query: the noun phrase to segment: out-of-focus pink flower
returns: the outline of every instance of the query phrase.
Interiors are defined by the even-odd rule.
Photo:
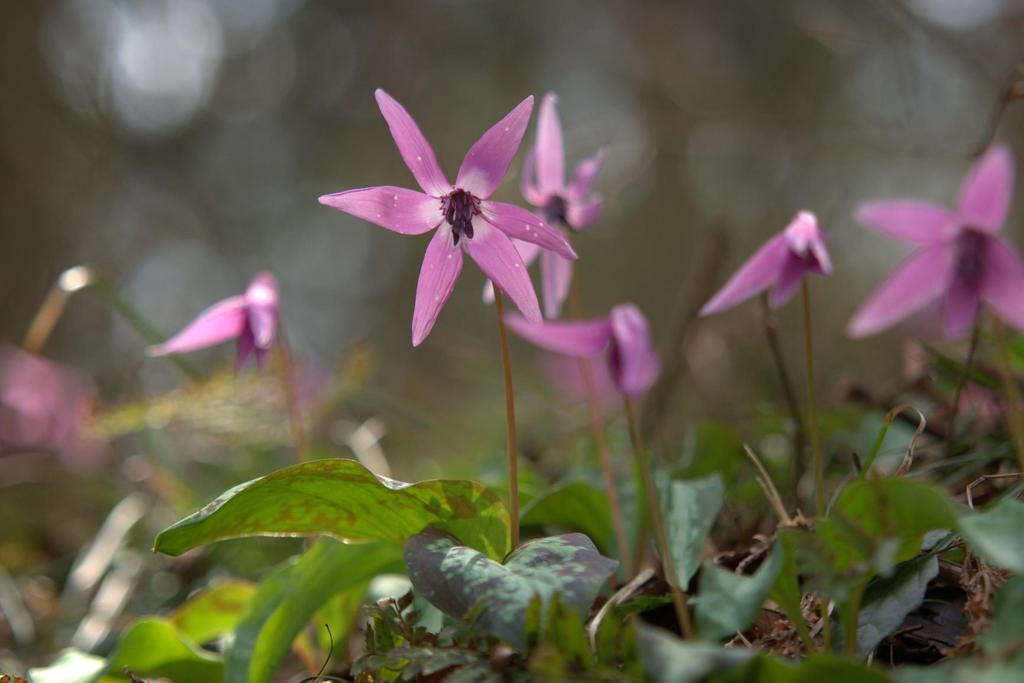
[[[621,393],[632,397],[644,393],[656,380],[661,368],[652,345],[647,320],[636,305],[624,304],[613,308],[607,317],[584,321],[531,322],[514,315],[505,316],[509,329],[536,345],[547,350],[574,357],[594,357],[604,354],[616,386]]]
[[[277,283],[273,275],[262,271],[253,278],[244,294],[230,297],[216,303],[201,313],[179,333],[164,343],[150,348],[149,353],[153,356],[184,353],[216,345],[232,339],[236,340],[237,348],[236,370],[243,369],[249,358],[254,356],[259,367],[264,367],[267,353],[274,343],[279,315]]]
[[[88,468],[97,464],[106,453],[102,443],[85,435],[84,419],[90,415],[96,396],[95,387],[88,377],[77,371],[13,347],[0,348],[0,456],[21,452],[44,452],[57,454],[71,467]]]
[[[540,218],[518,206],[488,200],[504,178],[523,138],[534,104],[530,95],[480,138],[465,155],[454,186],[446,178],[431,147],[408,112],[380,88],[375,97],[401,155],[424,193],[392,186],[377,186],[320,196],[319,202],[402,234],[419,235],[437,228],[426,250],[419,277],[412,324],[412,345],[417,346],[427,337],[454,288],[466,251],[489,279],[497,283],[529,320],[541,319],[537,297],[522,258],[510,238],[536,244],[572,260],[577,256],[563,236]]]
[[[565,159],[562,131],[556,107],[556,96],[549,92],[542,100],[539,114],[537,135],[534,147],[528,152],[521,177],[521,190],[524,197],[550,225],[563,230],[567,229],[580,230],[589,226],[599,218],[602,204],[601,196],[592,193],[592,187],[604,160],[603,150],[579,163],[570,181],[566,184]],[[542,250],[533,244],[514,241],[525,263],[529,265],[540,258],[541,290],[544,314],[549,319],[557,318],[568,295],[572,276],[572,262],[552,251]],[[489,303],[493,298],[492,284],[485,284],[484,299]]]
[[[769,304],[776,309],[790,299],[807,274],[829,275],[833,270],[824,235],[818,226],[816,216],[808,211],[800,211],[785,229],[762,246],[733,276],[726,284],[701,310],[701,315],[706,316],[726,310],[770,288]]]
[[[593,396],[600,414],[608,415],[621,408],[621,396],[607,363],[590,359],[584,359],[552,353],[543,354],[541,366],[549,382],[566,397],[575,402],[588,401],[589,397],[580,362],[582,360],[588,361],[588,365]]]
[[[1008,214],[1012,197],[1013,160],[1006,146],[995,146],[973,165],[961,185],[956,209],[952,211],[928,202],[916,200],[891,200],[866,203],[857,212],[858,219],[868,227],[887,236],[920,247],[898,267],[857,312],[848,326],[849,335],[856,337],[869,335],[889,327],[936,300],[941,300],[945,335],[953,339],[960,339],[973,324],[980,304],[984,302],[1009,324],[1024,331],[1024,267],[1014,249],[997,235]]]

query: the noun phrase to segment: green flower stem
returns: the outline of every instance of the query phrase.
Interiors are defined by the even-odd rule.
[[[501,353],[502,357],[506,408],[507,441],[509,476],[509,510],[511,522],[511,547],[513,551],[518,546],[520,538],[520,525],[518,483],[518,446],[515,416],[514,393],[506,327],[504,321],[504,313],[503,294],[496,285],[494,289]]]
[[[641,473],[648,510],[666,580],[669,586],[676,615],[684,639],[693,639],[693,628],[686,603],[686,595],[682,587],[676,585],[679,579],[674,564],[650,464],[642,443],[635,411],[632,402],[628,396],[623,396],[630,434],[638,467]]]
[[[805,354],[807,381],[809,433],[813,457],[815,488],[815,499],[816,513],[819,518],[825,515],[824,479],[820,437],[818,426],[813,358],[813,348],[809,285],[805,277],[801,286],[804,331]]]
[[[1000,361],[1000,366],[1007,403],[1006,414],[1006,420],[1010,431],[1019,465],[1024,471],[1024,416],[1022,416],[1021,397],[1018,382],[1012,367],[1006,328],[1001,319],[993,315],[993,329]]]

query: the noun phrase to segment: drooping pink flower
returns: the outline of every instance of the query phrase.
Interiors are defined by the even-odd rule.
[[[278,295],[276,278],[271,273],[261,272],[252,279],[244,294],[229,297],[214,304],[201,313],[179,333],[164,343],[150,348],[149,355],[156,356],[190,352],[222,343],[234,339],[237,345],[236,369],[241,371],[251,356],[255,357],[258,367],[264,367],[267,353],[274,343],[279,315]]]
[[[653,385],[660,371],[660,365],[652,345],[648,323],[640,309],[631,303],[615,306],[606,317],[584,321],[531,322],[514,315],[506,315],[506,323],[512,331],[536,345],[549,351],[575,357],[593,357],[604,354],[617,389],[623,394],[633,397],[643,393]]]
[[[91,380],[78,371],[12,347],[0,348],[0,456],[21,452],[57,453],[70,467],[91,468],[102,459],[106,449],[100,441],[88,436],[84,424],[96,400],[96,390]]]
[[[855,315],[848,326],[848,333],[855,337],[870,335],[889,327],[936,300],[941,302],[945,334],[952,339],[960,339],[973,324],[980,304],[984,302],[1009,324],[1024,331],[1024,267],[1014,249],[997,235],[1008,214],[1012,197],[1013,161],[1008,149],[1001,145],[992,148],[971,168],[961,185],[956,209],[952,211],[929,202],[916,200],[893,200],[870,202],[859,207],[857,217],[864,225],[884,235],[919,247],[875,291]]]
[[[437,229],[426,250],[419,277],[412,324],[412,343],[416,347],[427,337],[455,286],[466,251],[490,280],[497,283],[529,320],[541,319],[537,298],[522,258],[510,238],[532,243],[571,259],[577,257],[565,238],[540,218],[522,208],[488,199],[504,179],[524,135],[534,101],[528,97],[485,133],[466,153],[454,185],[448,182],[431,147],[408,112],[380,88],[375,97],[403,159],[424,192],[383,185],[321,196],[319,202],[402,234],[415,235]]]
[[[550,92],[543,98],[540,109],[536,142],[527,154],[521,177],[521,190],[524,197],[547,223],[561,230],[582,230],[598,220],[602,204],[601,196],[592,193],[592,187],[604,160],[603,150],[579,163],[570,181],[566,184],[565,159],[562,131],[556,107],[557,97]],[[541,290],[544,313],[548,319],[557,318],[568,295],[572,276],[572,262],[553,251],[541,250],[536,245],[517,241],[516,245],[525,263],[529,266],[540,257]],[[487,283],[484,294],[485,302],[494,299],[491,285]]]
[[[808,211],[800,211],[785,229],[762,246],[733,276],[720,291],[709,300],[701,310],[700,315],[705,316],[726,310],[770,288],[769,301],[771,307],[776,308],[788,301],[808,274],[831,275],[832,266],[824,235],[818,226],[816,216]]]

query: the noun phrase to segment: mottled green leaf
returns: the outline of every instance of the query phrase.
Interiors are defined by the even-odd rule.
[[[1021,539],[1024,532],[1024,502],[1008,497],[986,511],[962,517],[960,521],[961,532],[971,550],[994,566],[1024,574],[1024,543]]]
[[[348,545],[323,538],[300,557],[277,569],[261,583],[236,629],[234,638],[226,654],[226,680],[230,683],[260,683],[270,679],[287,653],[296,637],[320,608],[336,594],[349,590],[364,592],[368,582],[376,574],[400,569],[399,547],[389,543],[374,543]],[[347,635],[350,623],[330,623],[334,638],[340,641]]]
[[[93,683],[107,667],[106,659],[85,653],[75,648],[66,648],[49,666],[33,668],[28,671],[28,677],[31,683]]]
[[[245,581],[228,581],[214,584],[204,589],[189,599],[175,610],[168,619],[181,633],[196,643],[203,644],[233,630],[256,590],[254,585]]]
[[[429,526],[450,532],[470,547],[478,549],[495,558],[503,557],[509,546],[509,515],[498,496],[483,485],[470,481],[436,480],[410,484],[376,476],[356,461],[343,459],[326,459],[291,466],[233,488],[197,512],[168,528],[156,538],[155,551],[176,555],[198,546],[223,539],[253,536],[285,536],[324,535],[350,542],[385,541],[400,543]]]
[[[938,573],[938,557],[934,554],[927,554],[901,564],[889,576],[879,577],[870,584],[864,594],[857,625],[857,644],[859,657],[866,657],[885,637],[899,628],[908,614],[922,604],[928,584]]]
[[[220,683],[223,679],[223,666],[220,658],[200,648],[192,641],[181,634],[169,620],[148,617],[137,620],[125,631],[108,661],[107,672],[102,681],[126,681],[129,677],[124,673],[125,667],[138,677],[147,678],[165,678],[175,681],[188,681],[192,683]]]
[[[714,524],[723,501],[724,486],[721,478],[717,473],[700,479],[684,480],[673,480],[661,489],[660,499],[678,580],[677,585],[686,586],[700,566],[701,557],[705,542]]]
[[[781,543],[776,543],[753,576],[742,576],[707,563],[701,573],[699,595],[694,599],[697,630],[700,636],[713,640],[742,631],[754,621],[760,612],[764,601],[784,564],[784,550]]]
[[[609,507],[605,493],[583,482],[573,482],[554,489],[534,499],[524,510],[521,516],[521,525],[526,526],[555,525],[566,531],[578,531],[590,537],[601,551],[612,555],[617,554],[610,517]]]
[[[524,646],[525,614],[531,599],[537,594],[546,606],[556,592],[566,605],[585,616],[603,584],[615,570],[618,563],[600,555],[590,539],[578,533],[532,540],[513,551],[503,564],[492,561],[478,551],[459,544],[452,536],[436,530],[429,530],[409,538],[405,548],[405,558],[410,578],[417,592],[445,613],[458,618],[464,617],[472,610],[479,610],[475,623],[482,629],[520,648]]]

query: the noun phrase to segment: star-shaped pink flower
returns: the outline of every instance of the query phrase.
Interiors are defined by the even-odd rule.
[[[623,304],[614,307],[606,317],[583,321],[531,322],[514,315],[506,315],[506,323],[510,330],[539,347],[560,354],[576,357],[592,357],[604,354],[616,386],[622,394],[632,397],[642,394],[654,384],[660,371],[660,365],[653,347],[647,320],[638,307],[632,304]]]
[[[875,231],[918,247],[865,302],[849,323],[848,332],[854,338],[869,335],[889,327],[938,299],[942,304],[945,334],[951,339],[960,339],[973,324],[980,304],[985,303],[1010,325],[1024,331],[1024,267],[1014,249],[997,235],[1008,215],[1012,196],[1013,160],[1007,147],[995,146],[973,165],[961,185],[956,209],[952,211],[928,202],[916,200],[891,200],[866,203],[857,212],[858,220]]]
[[[520,144],[532,111],[533,97],[528,97],[485,133],[467,152],[454,184],[449,182],[438,164],[435,153],[407,111],[384,91],[377,89],[375,97],[401,155],[423,192],[391,186],[378,186],[324,195],[319,202],[402,234],[414,235],[436,230],[426,250],[417,287],[412,326],[412,343],[416,347],[427,337],[455,286],[466,251],[490,280],[498,284],[528,319],[540,320],[539,304],[524,262],[510,238],[532,243],[573,260],[577,256],[564,238],[544,221],[523,208],[489,199],[505,177]]]
[[[201,313],[179,333],[164,343],[150,348],[149,355],[156,356],[190,352],[219,344],[232,339],[236,339],[237,349],[236,370],[243,369],[249,358],[254,355],[258,367],[264,367],[267,353],[274,343],[279,315],[277,284],[274,276],[266,272],[261,272],[252,279],[245,293],[227,298],[214,304]]]
[[[818,226],[816,216],[808,211],[800,211],[785,229],[762,246],[733,276],[726,284],[701,310],[701,315],[706,316],[726,310],[770,288],[769,303],[775,309],[788,301],[808,274],[829,275],[833,270],[824,235]]]

